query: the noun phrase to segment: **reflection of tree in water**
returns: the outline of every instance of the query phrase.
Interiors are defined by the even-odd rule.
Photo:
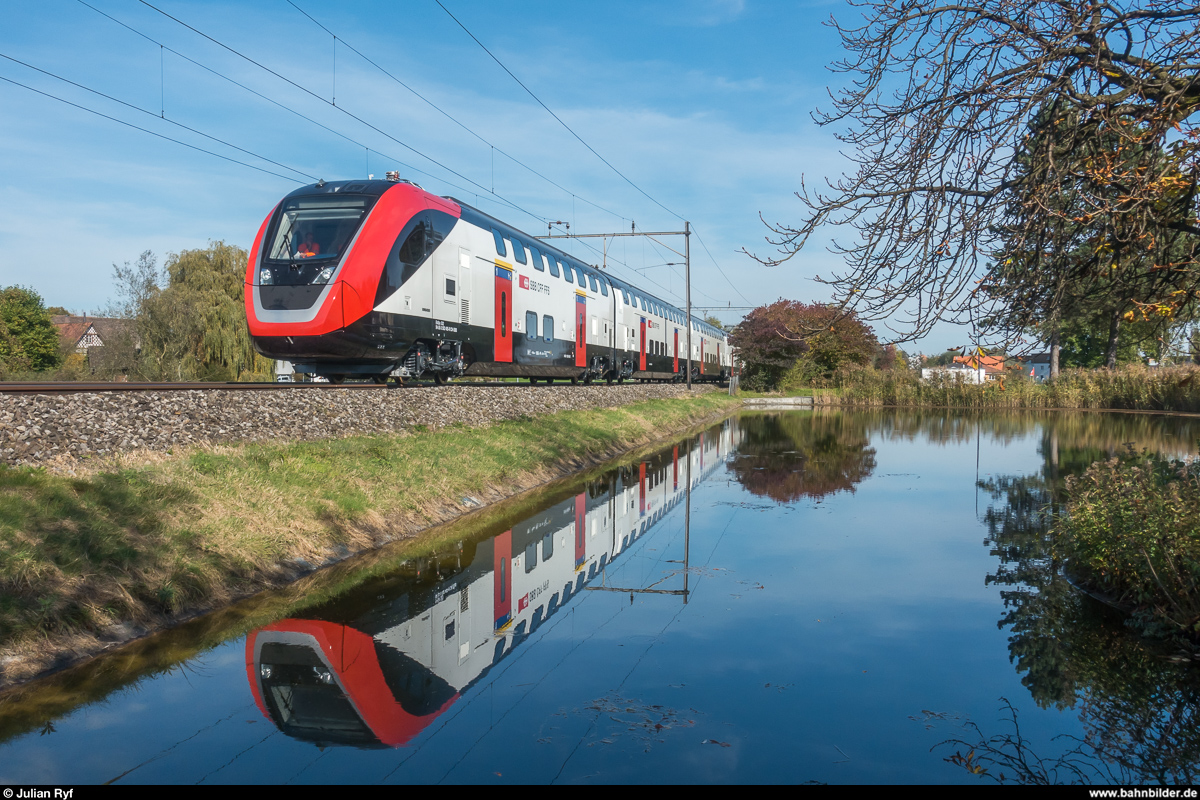
[[[818,500],[840,491],[854,491],[855,485],[870,475],[876,466],[874,449],[870,448],[865,426],[858,415],[828,414],[805,414],[792,412],[778,415],[744,415],[739,422],[743,438],[730,468],[740,483],[751,493],[785,503],[807,496]]]
[[[976,729],[978,740],[955,740],[951,745],[963,747],[950,759],[965,766],[967,750],[974,750],[973,766],[983,765],[989,777],[1033,783],[1051,780],[1191,783],[1200,773],[1200,679],[1194,666],[1174,661],[1161,649],[1138,638],[1124,626],[1121,615],[1078,591],[1064,578],[1049,535],[1051,516],[1062,511],[1064,476],[1081,473],[1091,462],[1108,456],[1090,436],[1075,440],[1062,429],[1047,423],[1043,433],[1041,474],[1021,477],[1003,477],[979,483],[994,499],[984,518],[987,529],[986,543],[1000,563],[986,581],[1000,585],[1005,612],[998,624],[1010,630],[1009,653],[1034,701],[1043,708],[1076,709],[1084,728],[1083,739],[1069,741],[1070,750],[1050,758],[1031,753],[1016,726],[1016,709],[1012,710],[1012,729],[988,737]]]

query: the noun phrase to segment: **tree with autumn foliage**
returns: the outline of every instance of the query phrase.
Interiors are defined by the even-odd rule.
[[[748,389],[762,391],[776,388],[785,375],[791,374],[803,381],[811,383],[827,378],[840,369],[850,366],[869,366],[884,353],[872,330],[854,316],[824,304],[807,304],[797,301],[780,299],[774,303],[753,309],[730,335],[730,343],[745,366],[741,383]]]
[[[838,305],[868,321],[887,319],[901,341],[921,339],[940,321],[990,325],[1026,299],[988,273],[991,258],[1007,246],[1023,258],[1063,252],[1043,246],[1089,239],[1100,250],[1078,251],[1082,262],[1104,261],[1110,276],[1093,273],[1095,291],[1118,296],[1126,308],[1107,308],[1112,344],[1122,323],[1181,314],[1200,288],[1200,224],[1196,216],[1200,163],[1200,7],[1189,0],[1145,0],[1135,3],[1098,3],[1091,0],[1015,0],[987,3],[923,3],[916,0],[852,0],[848,17],[830,22],[842,41],[844,55],[832,68],[848,76],[829,109],[816,115],[818,123],[836,128],[851,167],[823,188],[801,181],[797,195],[804,208],[799,221],[769,224],[768,242],[779,250],[758,259],[774,267],[796,256],[819,229],[841,228],[830,247],[844,266],[824,280]],[[1045,309],[1045,293],[1076,291],[1077,282],[1040,282],[1030,302]],[[1030,126],[1041,115],[1045,123],[1038,148],[1027,148]]]

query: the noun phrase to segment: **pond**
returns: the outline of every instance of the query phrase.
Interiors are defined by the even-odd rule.
[[[790,783],[1191,782],[1200,762],[1197,669],[1166,647],[1134,637],[1119,615],[1071,587],[1049,555],[1045,511],[1062,502],[1062,479],[1129,445],[1184,455],[1200,437],[1200,420],[1129,414],[1007,414],[817,411],[741,414],[693,436],[447,528],[421,544],[404,543],[316,574],[288,591],[264,596],[0,697],[0,781],[9,785],[66,783]]]

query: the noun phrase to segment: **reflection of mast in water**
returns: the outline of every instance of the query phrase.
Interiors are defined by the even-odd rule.
[[[460,695],[590,582],[679,503],[686,502],[684,590],[654,590],[687,597],[687,557],[693,460],[710,466],[697,470],[697,481],[723,463],[737,429],[727,421],[717,436],[684,448],[686,481],[680,487],[679,448],[642,460],[636,469],[622,468],[575,496],[542,511],[501,534],[467,549],[461,543],[444,561],[437,556],[405,562],[394,575],[367,586],[318,619],[286,619],[258,629],[246,638],[247,677],[260,710],[289,736],[322,744],[344,744],[362,747],[399,746],[409,742],[456,701]],[[365,610],[362,597],[372,598]]]

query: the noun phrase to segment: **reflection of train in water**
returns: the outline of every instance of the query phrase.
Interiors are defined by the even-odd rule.
[[[731,450],[736,430],[728,420],[724,426],[595,482],[588,490],[542,511],[497,536],[451,553],[404,562],[398,574],[362,588],[352,597],[320,619],[286,619],[250,633],[245,646],[248,678],[259,709],[289,736],[325,744],[349,744],[363,747],[404,745],[447,709],[464,691],[581,590],[686,496],[689,458],[693,486],[714,470]]]

